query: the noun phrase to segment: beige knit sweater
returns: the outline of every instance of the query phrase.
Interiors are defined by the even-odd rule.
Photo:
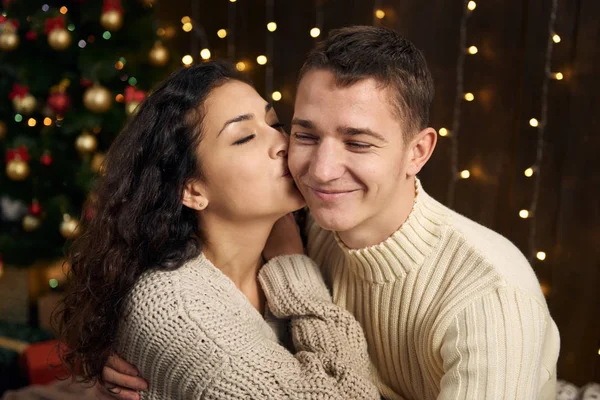
[[[372,375],[365,340],[360,326],[348,312],[334,305],[316,264],[304,256],[283,256],[273,259],[262,268],[259,278],[266,294],[270,310],[276,317],[291,320],[290,328],[296,351],[294,356],[277,342],[277,337],[269,325],[228,277],[227,277],[202,255],[174,271],[153,271],[142,276],[128,297],[119,330],[118,353],[126,360],[139,368],[141,376],[149,381],[149,390],[142,395],[142,399],[341,399],[380,399],[377,389],[371,380]]]
[[[510,399],[515,400],[554,399],[555,370],[559,349],[558,331],[551,317],[534,272],[520,251],[506,239],[486,228],[450,210],[426,194],[417,180],[417,194],[414,208],[404,225],[385,241],[372,247],[356,250],[349,250],[334,233],[322,230],[309,216],[307,228],[309,256],[322,266],[326,281],[332,286],[334,302],[350,311],[363,326],[382,395],[389,399],[462,399],[477,400]]]

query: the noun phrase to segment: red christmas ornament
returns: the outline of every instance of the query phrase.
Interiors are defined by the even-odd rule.
[[[14,160],[20,160],[24,162],[28,162],[30,158],[27,147],[23,145],[16,149],[7,149],[6,156],[6,163],[8,163]]]
[[[80,85],[85,88],[91,87],[93,83],[94,82],[86,78],[81,78],[80,81]]]
[[[25,97],[29,92],[29,90],[28,86],[17,84],[19,83],[15,83],[14,82],[12,91],[9,94],[9,100],[13,100],[18,97],[21,98]]]
[[[34,216],[38,216],[41,212],[42,210],[40,205],[37,200],[33,200],[31,205],[29,207],[29,213]]]
[[[30,41],[33,41],[37,39],[37,32],[33,31],[28,31],[25,36],[26,36],[26,39]]]
[[[8,178],[14,181],[21,181],[26,180],[30,173],[30,169],[27,163],[29,159],[29,155],[26,146],[21,146],[17,149],[7,149],[6,156],[6,174]]]
[[[52,164],[53,160],[49,152],[44,152],[40,159],[40,163],[45,166],[49,166]]]
[[[128,103],[135,102],[140,103],[144,100],[146,96],[145,92],[141,90],[138,90],[133,86],[130,85],[126,87],[125,92],[124,100],[126,104]]]
[[[103,12],[107,12],[113,10],[114,10],[120,13],[123,13],[123,9],[121,5],[121,0],[104,0],[103,6],[102,9]]]
[[[65,29],[65,20],[63,15],[59,15],[59,16],[52,18],[47,18],[45,22],[45,28],[44,32],[47,36],[52,30],[57,29]]]
[[[138,90],[133,86],[127,86],[125,91],[124,101],[126,105],[125,109],[128,116],[134,114],[140,104],[146,97],[146,93],[142,90]]]
[[[51,93],[48,98],[47,103],[52,110],[57,114],[62,115],[66,112],[69,107],[71,102],[70,98],[65,92],[58,92]]]
[[[3,23],[11,24],[15,30],[18,29],[19,25],[19,21],[16,19],[9,19],[4,16],[0,15],[0,24],[5,24]]]

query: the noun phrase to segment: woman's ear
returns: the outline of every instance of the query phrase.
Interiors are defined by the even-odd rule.
[[[203,188],[200,182],[196,181],[190,181],[184,186],[183,193],[183,197],[182,204],[189,208],[199,211],[204,210],[207,206],[209,202],[207,197],[203,193]]]

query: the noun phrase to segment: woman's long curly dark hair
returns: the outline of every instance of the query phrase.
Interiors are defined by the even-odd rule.
[[[201,166],[197,157],[197,147],[201,140],[205,100],[213,89],[231,80],[245,81],[234,68],[224,62],[209,62],[178,70],[158,87],[139,107],[137,113],[125,126],[110,148],[104,164],[105,170],[96,187],[92,208],[95,214],[80,237],[73,244],[68,253],[71,269],[69,275],[69,291],[55,315],[55,322],[65,348],[59,349],[59,355],[71,374],[85,381],[101,380],[102,369],[114,347],[124,300],[141,274],[152,268],[174,269],[200,254],[202,241],[196,212],[182,205],[183,186],[190,180],[201,176]]]

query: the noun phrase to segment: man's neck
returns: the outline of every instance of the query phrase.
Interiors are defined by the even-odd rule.
[[[379,244],[387,239],[403,225],[412,211],[416,195],[415,184],[415,178],[407,179],[402,186],[398,189],[398,192],[389,203],[381,207],[381,211],[354,228],[343,232],[337,232],[338,236],[349,249],[360,249]]]

